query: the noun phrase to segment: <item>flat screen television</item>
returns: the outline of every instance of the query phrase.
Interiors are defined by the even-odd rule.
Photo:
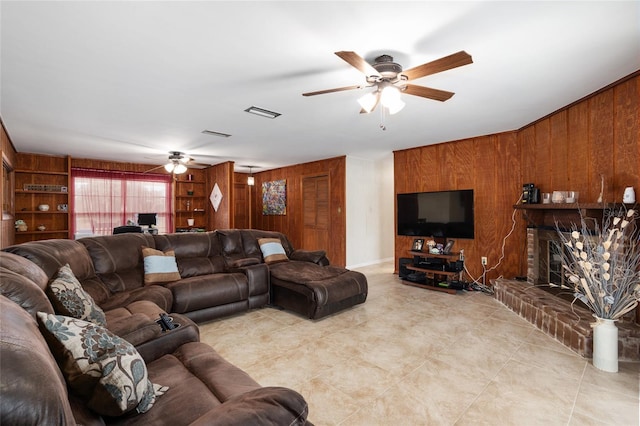
[[[473,189],[463,190],[428,192],[397,194],[397,234],[405,236],[420,236],[440,238],[451,238],[474,239],[474,196]]]
[[[149,226],[154,225],[154,227],[157,223],[157,213],[140,213],[139,212],[137,221],[139,226]]]

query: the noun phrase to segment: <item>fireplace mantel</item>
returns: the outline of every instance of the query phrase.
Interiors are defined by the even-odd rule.
[[[528,226],[533,227],[550,227],[555,228],[556,224],[564,224],[567,229],[573,224],[580,224],[580,218],[589,218],[596,219],[599,223],[602,219],[604,211],[623,207],[632,208],[633,204],[611,203],[554,203],[550,204],[518,204],[513,206],[514,209],[523,210],[524,219],[528,222]]]

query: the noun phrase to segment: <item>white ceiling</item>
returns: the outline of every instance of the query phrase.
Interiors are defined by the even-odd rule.
[[[17,151],[58,154],[119,161],[161,164],[171,150],[187,151],[200,161],[212,164],[229,160],[261,170],[343,155],[375,159],[399,149],[516,129],[640,69],[640,1],[542,2],[321,1],[99,2],[0,2],[1,33],[0,114]],[[357,101],[365,89],[305,97],[301,93],[364,83],[364,76],[333,53],[342,50],[353,50],[369,61],[386,52],[406,69],[463,50],[471,54],[475,63],[413,81],[417,84],[457,93],[444,103],[404,94],[405,108],[397,115],[385,117],[386,131],[381,130],[381,111],[360,115]],[[243,112],[253,105],[283,114],[272,120]],[[231,134],[230,139],[201,134],[206,129]]]

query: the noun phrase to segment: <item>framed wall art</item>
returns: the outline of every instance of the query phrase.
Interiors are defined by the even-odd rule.
[[[263,215],[286,215],[286,180],[274,180],[276,181],[263,182],[262,185]]]

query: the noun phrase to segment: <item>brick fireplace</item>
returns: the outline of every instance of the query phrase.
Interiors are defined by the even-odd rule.
[[[556,230],[547,227],[528,227],[527,232],[527,282],[503,279],[493,281],[496,299],[544,332],[584,357],[592,357],[592,329],[593,315],[582,303],[573,303],[573,295],[566,291],[560,292],[549,287],[548,282],[560,283],[563,279],[557,250],[562,250]],[[640,324],[634,312],[617,322],[619,337],[619,360],[624,361],[640,361]],[[640,307],[635,310],[640,313]]]

